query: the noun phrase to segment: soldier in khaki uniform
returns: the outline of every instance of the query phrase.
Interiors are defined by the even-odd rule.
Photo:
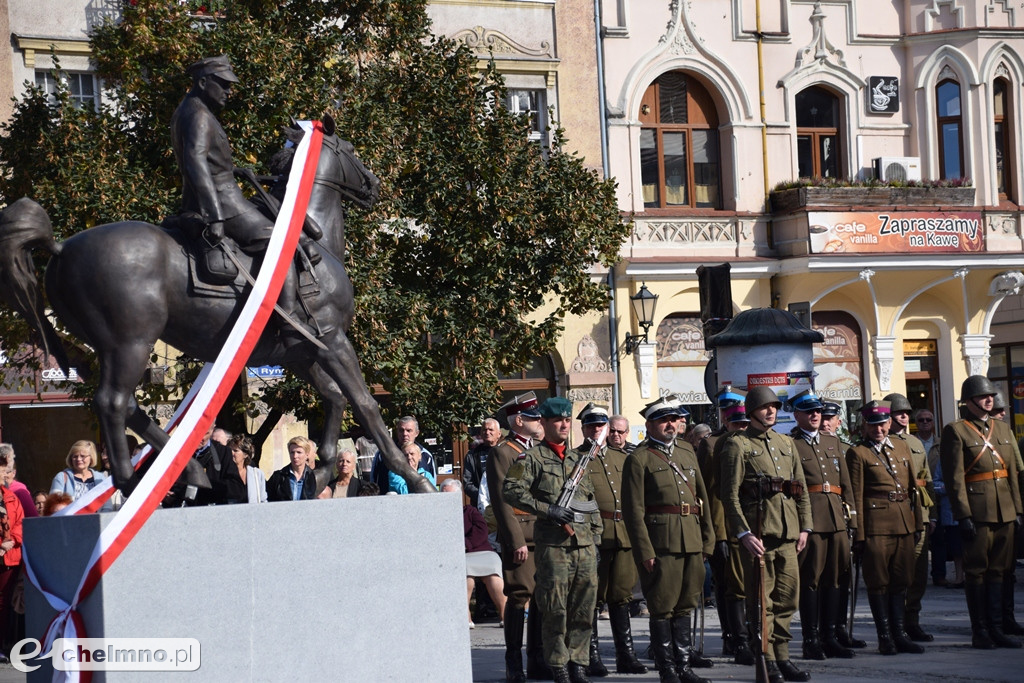
[[[817,395],[808,390],[797,395],[790,403],[797,426],[791,432],[803,468],[812,512],[813,528],[804,551],[800,555],[800,617],[803,636],[803,655],[805,659],[823,660],[828,657],[851,658],[855,654],[836,640],[834,625],[838,620],[838,580],[850,564],[850,539],[847,530],[853,528],[854,511],[853,495],[845,459],[845,450],[838,438],[820,431],[823,403]]]
[[[913,505],[916,487],[916,479],[909,448],[903,440],[889,440],[890,406],[886,401],[872,401],[861,408],[864,423],[862,440],[847,451],[847,462],[859,519],[855,539],[855,555],[862,558],[864,579],[879,641],[879,653],[892,656],[898,652],[923,653],[924,649],[909,639],[904,629],[906,591],[912,576],[915,535],[920,533],[922,526],[921,510]]]
[[[610,622],[616,654],[616,673],[637,674],[647,673],[647,667],[638,660],[634,650],[629,613],[629,603],[638,577],[632,554],[631,545],[622,513],[622,476],[627,455],[622,451],[605,445],[591,462],[589,472],[603,524],[599,555],[598,574],[597,605],[607,603]],[[589,403],[577,416],[581,423],[584,443],[578,451],[584,455],[605,426],[610,424],[606,408]],[[595,609],[590,651],[590,676],[605,677],[609,672],[601,660],[599,651],[597,615],[599,609]]]
[[[916,642],[931,642],[935,638],[920,627],[920,616],[923,596],[928,582],[929,564],[928,549],[932,532],[935,528],[937,511],[934,506],[933,476],[928,465],[928,454],[921,440],[910,432],[909,426],[913,409],[908,399],[900,393],[890,393],[883,399],[890,402],[891,425],[889,438],[897,438],[906,442],[911,452],[911,461],[915,474],[916,493],[915,505],[919,507],[924,521],[923,532],[915,545],[912,581],[907,591],[907,602],[905,612],[905,628],[909,637]]]
[[[947,491],[964,543],[965,590],[973,634],[972,643],[974,648],[1021,647],[1020,641],[1009,637],[1002,631],[1002,595],[1004,579],[1014,570],[1014,522],[1019,526],[1022,509],[1016,461],[1019,454],[1009,425],[989,417],[997,390],[987,377],[973,374],[962,383],[961,399],[965,409],[965,418],[944,426],[940,442],[940,460]]]
[[[502,487],[508,470],[521,454],[533,446],[533,441],[543,435],[537,398],[533,391],[517,396],[504,405],[509,426],[508,436],[490,451],[485,466],[485,477],[496,522],[503,567],[504,593],[508,597],[503,618],[506,649],[506,678],[509,683],[521,683],[526,680],[522,664],[522,650],[526,608],[535,589],[534,534],[535,515],[510,505],[502,497]],[[527,651],[527,672],[533,678],[545,675],[541,642],[539,609],[534,604],[528,626]]]
[[[765,602],[761,607],[765,614],[766,629],[763,638],[771,645],[766,655],[770,682],[807,681],[811,675],[799,669],[789,658],[790,624],[799,602],[798,553],[804,549],[812,524],[810,507],[802,468],[792,439],[773,430],[781,402],[769,387],[757,386],[750,390],[745,399],[746,414],[751,421],[747,429],[724,441],[722,449],[722,497],[730,536],[738,537],[745,560],[745,571],[748,624],[761,624],[761,614],[755,610],[759,598],[758,585],[759,571],[763,571]],[[760,510],[762,522],[759,536],[753,529]],[[761,557],[765,568],[760,569]]]
[[[685,442],[676,446],[677,422],[683,412],[676,401],[661,397],[641,411],[646,421],[647,438],[626,460],[623,485],[623,516],[632,541],[634,558],[638,566],[642,588],[650,613],[651,646],[662,683],[707,683],[690,669],[692,637],[691,612],[701,601],[704,578],[704,555],[713,552],[713,533],[705,488],[693,451]]]
[[[724,509],[720,495],[720,442],[731,434],[745,429],[748,423],[743,405],[744,395],[726,387],[716,398],[722,427],[700,442],[697,453],[698,461],[708,494],[715,540],[715,548],[709,562],[713,574],[718,612],[723,634],[722,655],[733,655],[735,663],[749,665],[754,664],[754,657],[749,645],[749,636],[746,626],[742,563],[740,559],[738,542],[730,538],[726,529]]]
[[[507,503],[537,514],[535,529],[536,557],[536,584],[533,602],[541,608],[544,657],[557,683],[588,683],[589,644],[597,592],[597,547],[603,527],[590,478],[585,471],[568,506],[557,505],[564,486],[580,460],[580,454],[568,448],[572,417],[572,403],[565,398],[555,397],[546,400],[540,407],[544,432],[544,440],[520,456],[509,470],[501,491]]]

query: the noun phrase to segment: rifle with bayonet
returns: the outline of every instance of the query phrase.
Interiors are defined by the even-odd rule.
[[[598,512],[599,508],[596,501],[575,501],[575,494],[593,459],[598,456],[604,445],[608,432],[608,427],[606,423],[592,441],[590,449],[579,458],[570,476],[564,483],[555,505],[559,508],[571,511],[573,515],[572,521],[583,521],[582,515]],[[576,535],[571,521],[563,521],[562,525],[567,534],[571,536]]]

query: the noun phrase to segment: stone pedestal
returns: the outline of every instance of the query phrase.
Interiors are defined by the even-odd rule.
[[[471,681],[472,677],[465,585],[464,536],[460,496],[449,493],[158,510],[80,608],[89,637],[194,638],[201,644],[200,670],[189,673],[96,672],[94,681],[174,680],[233,681],[333,680]],[[25,541],[43,586],[67,599],[72,594],[99,533],[113,519],[113,514],[25,520]],[[54,613],[40,593],[26,582],[27,636],[40,638]],[[50,681],[50,660],[29,660],[44,666],[28,675],[31,681]]]

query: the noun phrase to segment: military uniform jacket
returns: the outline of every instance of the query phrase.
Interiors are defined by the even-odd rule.
[[[915,475],[916,491],[916,504],[921,506],[923,516],[933,516],[933,511],[935,496],[933,485],[933,477],[928,462],[928,455],[921,440],[917,436],[907,433],[890,434],[890,439],[897,438],[905,441],[911,452],[911,461]]]
[[[759,500],[748,491],[756,485],[758,474],[805,482],[805,476],[793,440],[770,429],[764,432],[749,427],[722,442],[722,471],[721,494],[730,537],[738,538],[742,532],[753,532]],[[800,531],[812,529],[811,510],[805,483],[803,495],[794,498],[780,492],[764,500],[761,535],[794,541],[798,539]]]
[[[524,510],[518,510],[504,500],[502,492],[504,480],[509,469],[522,453],[526,452],[526,447],[510,433],[508,437],[490,450],[485,466],[487,484],[492,509],[497,522],[499,542],[504,550],[510,551],[526,546],[532,546],[534,542],[534,527],[537,516]]]
[[[905,441],[890,438],[879,453],[870,442],[862,441],[848,450],[846,455],[859,521],[856,533],[856,541],[864,540],[869,535],[903,535],[922,530],[921,508],[913,505],[916,486],[910,450]]]
[[[594,489],[595,498],[600,509],[603,523],[603,528],[600,547],[604,549],[630,548],[631,544],[622,513],[622,490],[623,472],[627,456],[625,452],[607,447],[602,449],[600,454],[592,460],[588,470],[590,479]],[[577,449],[581,455],[586,454]]]
[[[1017,447],[1009,426],[1002,421],[969,419],[952,422],[944,427],[940,442],[940,455],[943,477],[951,504],[954,519],[959,520],[971,516],[975,522],[996,523],[1012,521],[1022,510],[1017,471]],[[976,477],[974,481],[966,480]]]
[[[647,439],[626,460],[623,487],[623,510],[633,549],[634,557],[638,564],[662,554],[700,553],[710,554],[714,547],[714,537],[705,487],[691,447],[674,447]]]
[[[724,510],[720,496],[719,475],[720,454],[717,448],[718,441],[728,437],[729,433],[721,429],[701,441],[698,448],[697,458],[708,496],[708,500],[714,536],[716,542],[729,540],[726,528]]]
[[[797,426],[791,433],[803,468],[810,501],[814,532],[825,533],[843,531],[848,527],[856,528],[856,507],[843,446],[837,437],[819,431],[812,439]],[[850,520],[848,525],[843,506],[844,502],[850,510]],[[810,491],[818,487],[829,490]]]
[[[254,207],[245,199],[233,176],[233,163],[231,149],[226,133],[214,114],[198,96],[189,94],[179,105],[172,117],[170,126],[173,150],[183,179],[183,209],[200,215],[208,222],[221,222],[250,210]]]
[[[575,534],[569,535],[562,525],[546,517],[549,506],[556,504],[563,487],[581,456],[578,452],[567,448],[564,461],[545,443],[541,442],[521,455],[508,471],[502,489],[504,499],[510,504],[537,515],[534,531],[536,544],[550,546],[590,546],[602,532],[602,520],[597,512],[582,515],[584,521],[575,521],[572,525]],[[585,475],[577,488],[573,501],[594,501],[594,489],[589,475]]]

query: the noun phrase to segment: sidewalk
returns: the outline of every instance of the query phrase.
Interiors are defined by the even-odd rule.
[[[946,681],[960,683],[1024,680],[1024,649],[976,650],[970,647],[970,628],[963,591],[929,586],[924,599],[921,622],[924,628],[935,635],[935,642],[923,644],[927,652],[922,655],[901,654],[894,656],[882,656],[877,653],[877,642],[864,589],[862,584],[857,603],[855,635],[867,641],[869,647],[858,651],[855,658],[847,660],[805,661],[801,659],[800,629],[798,619],[794,617],[791,649],[794,663],[812,673],[812,680],[831,683],[862,683],[868,681]],[[503,633],[496,623],[479,624],[471,633],[474,681],[489,683],[504,681]],[[694,670],[701,676],[714,681],[753,681],[753,668],[740,666],[721,656],[721,633],[716,609],[706,611],[705,651],[715,662],[714,668]],[[653,670],[645,675],[618,675],[614,673],[614,654],[608,621],[599,621],[602,659],[612,673],[606,678],[596,680],[622,683],[659,680],[652,661],[643,656],[649,643],[647,619],[634,618],[631,623],[638,656]],[[1017,598],[1017,621],[1024,621],[1024,589],[1020,589]],[[1018,568],[1018,585],[1024,582],[1024,570]]]

